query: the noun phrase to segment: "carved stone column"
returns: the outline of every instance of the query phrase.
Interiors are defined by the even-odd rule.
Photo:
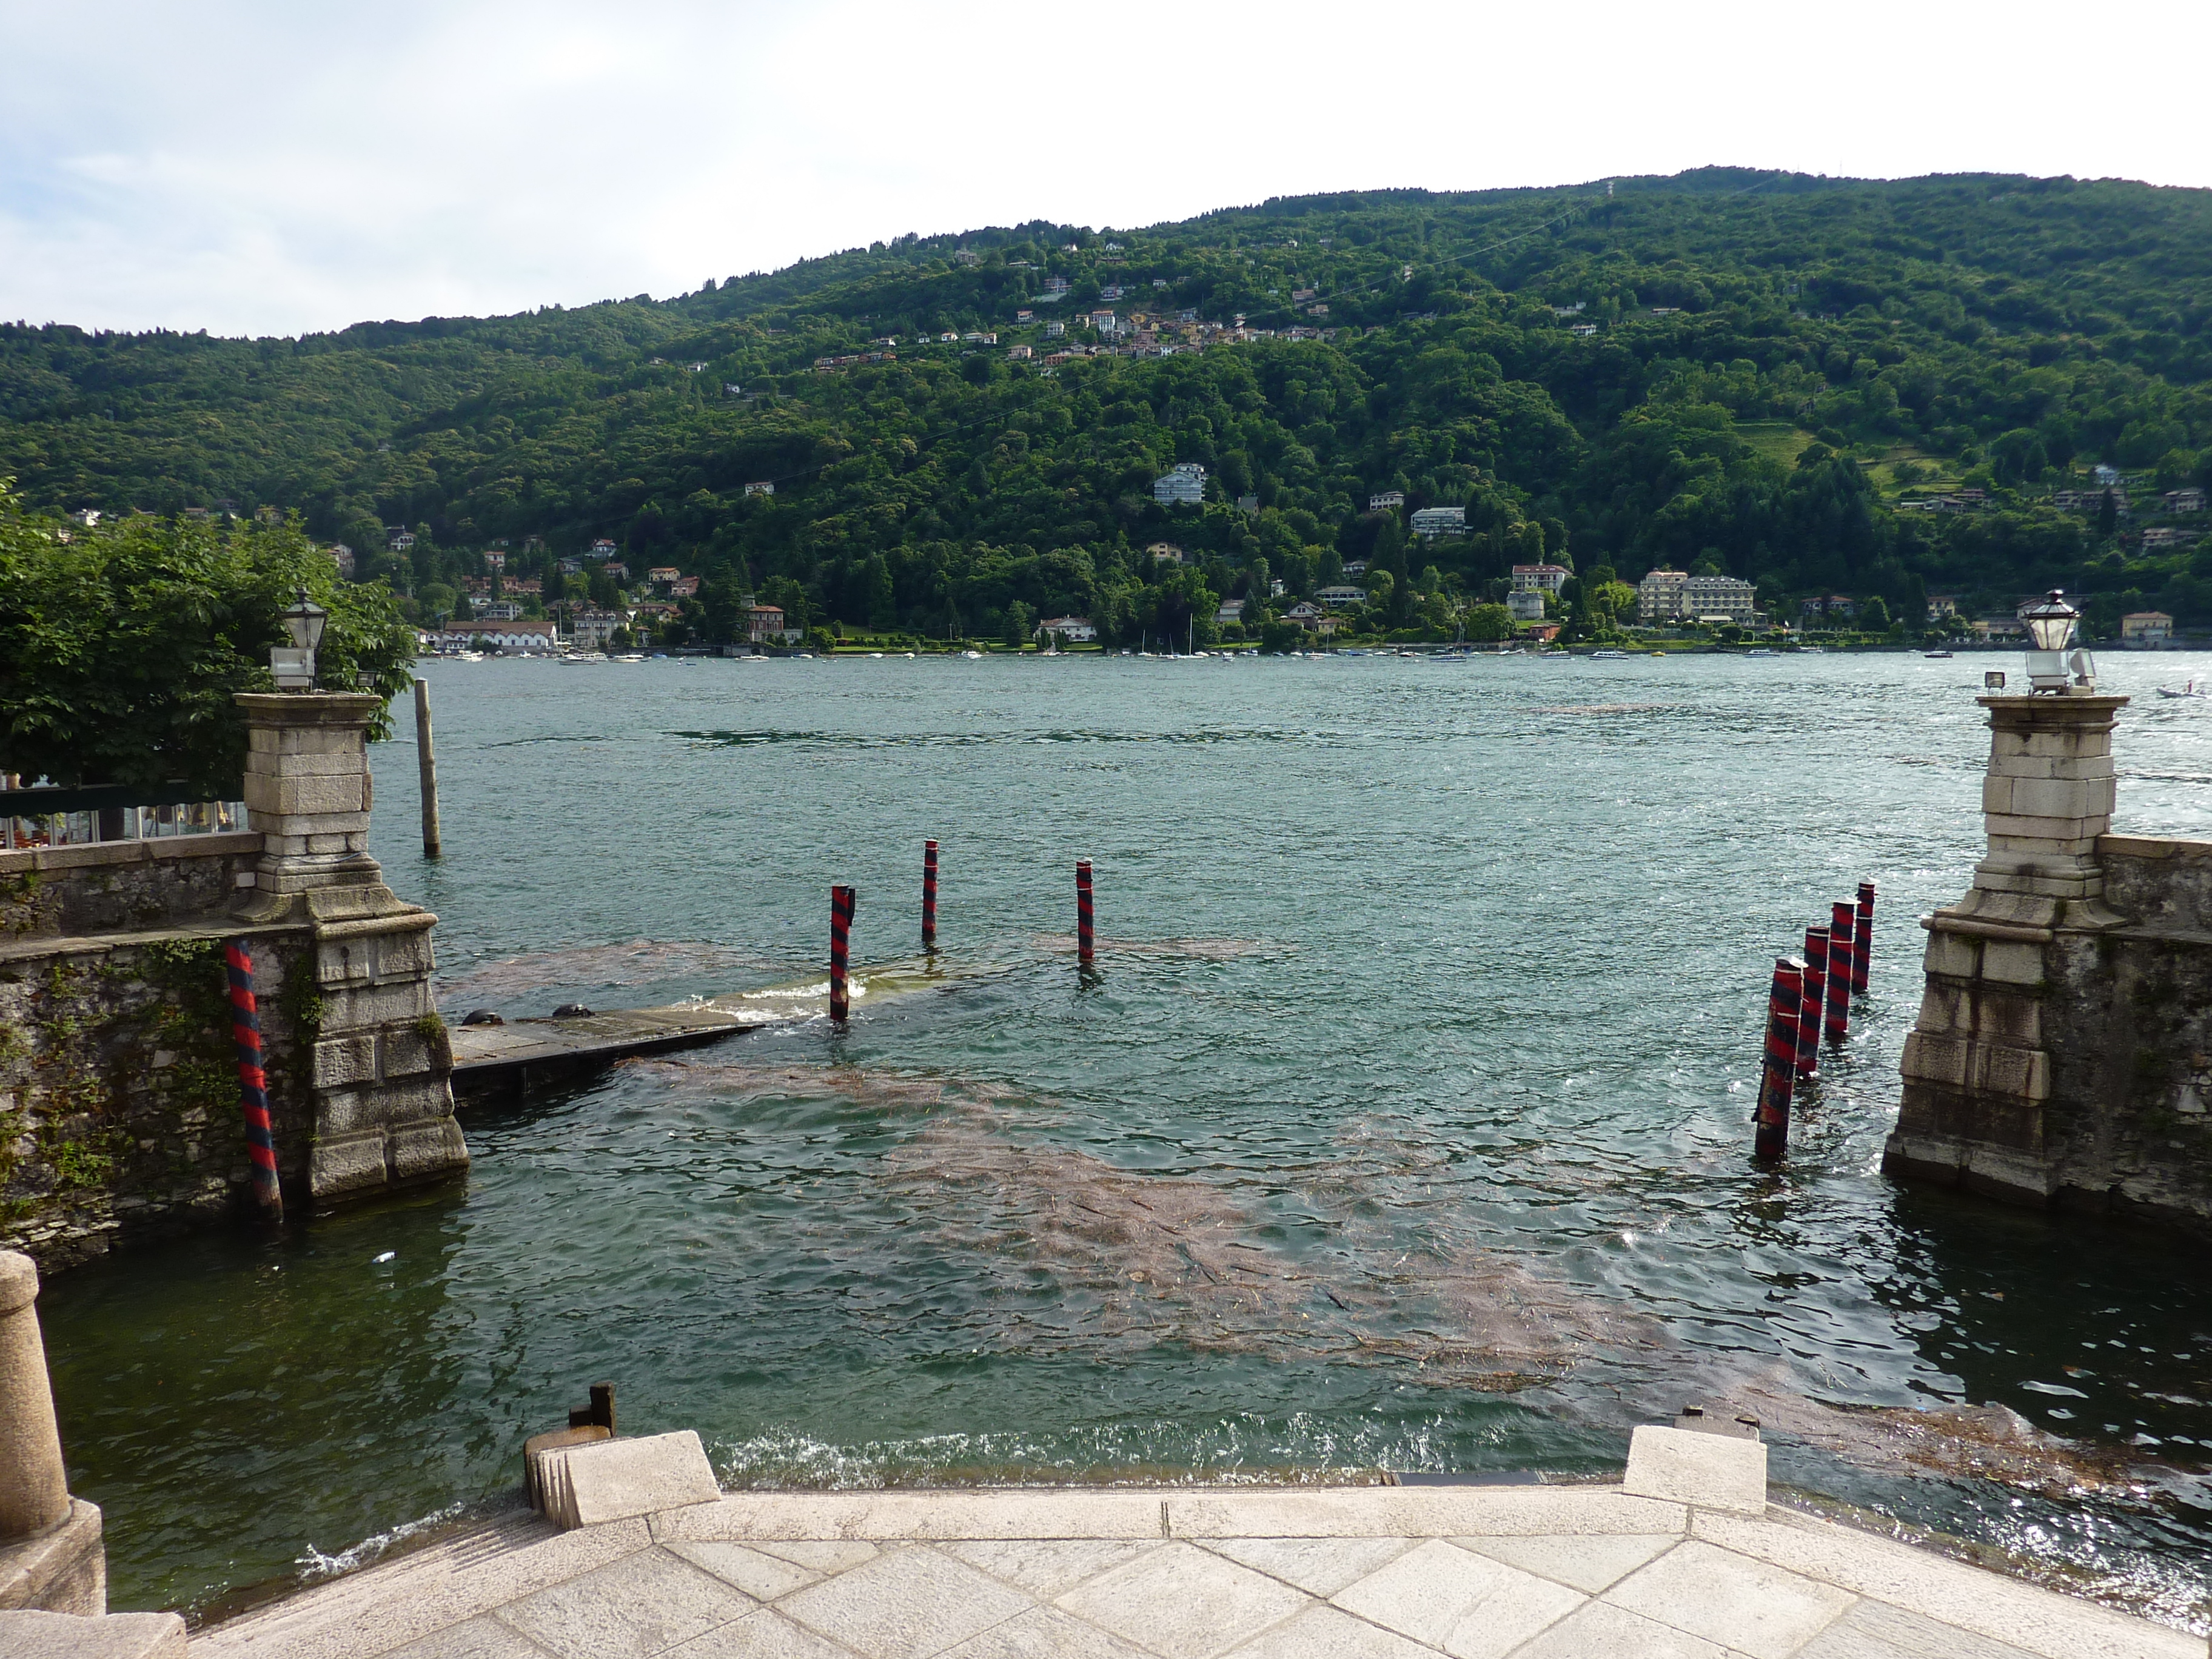
[[[368,693],[240,694],[250,725],[251,745],[244,790],[251,828],[264,836],[263,855],[239,904],[241,919],[262,925],[300,924],[313,933],[313,995],[289,1000],[319,1016],[298,1040],[310,1045],[313,1129],[307,1170],[313,1198],[366,1194],[466,1170],[469,1157],[452,1106],[450,1045],[429,992],[434,915],[396,898],[367,848],[373,786],[367,762],[367,731],[383,700]]]
[[[2101,1000],[2096,939],[2124,921],[2106,908],[2096,837],[2108,830],[2116,798],[2110,738],[2124,696],[2066,694],[1984,696],[1993,738],[1983,799],[1989,848],[1962,900],[1922,920],[1928,933],[1923,1009],[1904,1049],[1901,1115],[1885,1147],[1884,1169],[1895,1175],[1966,1187],[2016,1201],[2049,1204],[2064,1184],[2065,1111],[2053,1109],[2054,1036],[2079,1027],[2078,1011]]]

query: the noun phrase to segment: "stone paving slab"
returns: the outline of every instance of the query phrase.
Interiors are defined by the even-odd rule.
[[[196,1637],[192,1659],[278,1655],[298,1659],[2203,1659],[2203,1639],[1772,1505],[1758,1517],[1585,1487],[1166,1489],[741,1495],[558,1534],[541,1522],[513,1522],[321,1586]]]

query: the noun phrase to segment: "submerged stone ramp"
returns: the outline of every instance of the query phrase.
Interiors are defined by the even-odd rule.
[[[1764,1503],[1763,1463],[1716,1437],[1640,1431],[1625,1486],[1206,1487],[733,1494],[556,1533],[548,1522],[519,1518],[320,1587],[198,1636],[191,1655],[343,1659],[603,1659],[603,1656],[791,1656],[797,1659],[2202,1659],[2203,1640],[1899,1543]]]
[[[698,1045],[772,1025],[795,1024],[828,1018],[828,985],[825,979],[787,983],[669,1006],[520,1019],[500,1024],[450,1024],[454,1091],[474,1094],[555,1080],[612,1064],[621,1059]],[[853,970],[850,993],[855,1014],[901,998],[966,982],[992,971],[908,960]]]

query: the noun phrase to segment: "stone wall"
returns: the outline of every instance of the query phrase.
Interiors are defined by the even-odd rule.
[[[262,852],[262,837],[248,831],[0,852],[0,942],[126,933],[156,927],[224,909],[246,884]]]
[[[51,1268],[99,1254],[117,1241],[200,1223],[228,1212],[249,1177],[221,941],[243,935],[250,940],[280,1161],[302,1179],[313,1125],[310,1075],[298,1038],[319,1012],[311,935],[304,929],[242,929],[217,925],[0,945],[0,1247],[20,1249]]]

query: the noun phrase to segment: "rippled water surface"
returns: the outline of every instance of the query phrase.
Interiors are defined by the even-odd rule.
[[[1739,1401],[1766,1421],[1778,1480],[1985,1543],[2185,1622],[2212,1530],[2212,1286],[2163,1237],[1897,1188],[1877,1170],[1918,988],[1919,915],[1962,892],[1978,851],[1981,659],[1885,656],[1668,660],[957,661],[432,665],[447,856],[417,856],[412,745],[379,749],[376,849],[394,889],[436,909],[443,1006],[537,1014],[572,999],[605,1009],[753,988],[819,971],[831,881],[858,884],[857,961],[914,952],[921,841],[943,843],[942,988],[861,1003],[850,1029],[781,1028],[463,1115],[476,1165],[465,1187],[310,1221],[281,1243],[222,1235],[118,1256],[55,1278],[43,1304],[76,1487],[105,1507],[116,1606],[213,1605],[238,1587],[330,1569],[517,1482],[520,1441],[612,1377],[627,1431],[696,1426],[728,1485],[1348,1476],[1388,1468],[1601,1473],[1621,1463],[1627,1428],[1692,1398]],[[1747,1158],[1763,996],[1772,959],[1865,876],[1881,884],[1872,997],[1800,1111],[1787,1168],[1760,1174]],[[2148,693],[2212,661],[2116,659],[2106,678],[2139,696],[2118,732],[2122,829],[2202,835],[2212,800],[2212,714]],[[1097,861],[1102,959],[1088,976],[1072,960],[1073,860]]]

